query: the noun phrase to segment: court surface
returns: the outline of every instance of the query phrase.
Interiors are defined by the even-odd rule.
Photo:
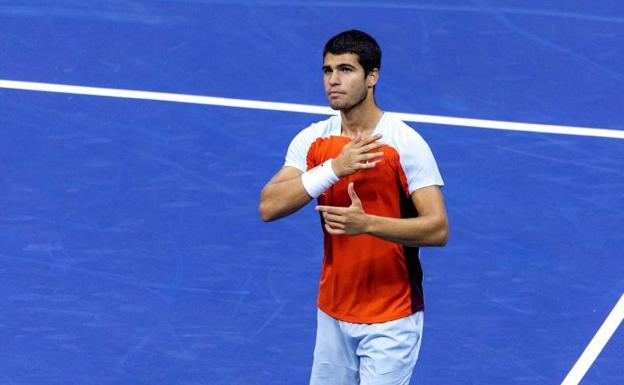
[[[624,6],[618,1],[394,1],[91,1],[0,1],[0,79],[5,80],[326,106],[321,81],[321,51],[326,39],[343,30],[358,27],[378,39],[384,54],[376,100],[384,110],[404,113],[599,129],[576,135],[409,122],[431,145],[446,184],[444,192],[451,225],[451,239],[445,248],[422,249],[426,302],[424,341],[412,385],[561,384],[624,293],[624,139],[612,137],[624,132]],[[299,130],[325,117],[319,114],[217,105],[22,90],[1,86],[0,101],[0,384],[307,384],[311,364],[315,329],[315,303],[322,253],[320,224],[312,204],[285,220],[264,224],[256,211],[262,186],[282,165],[288,143]],[[579,383],[609,385],[624,384],[624,326],[618,327]]]

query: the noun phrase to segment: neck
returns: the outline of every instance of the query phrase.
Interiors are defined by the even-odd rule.
[[[341,111],[342,127],[342,135],[350,137],[354,137],[358,133],[365,135],[369,135],[373,132],[382,116],[383,112],[375,103],[373,97],[367,97],[362,103],[347,111],[345,110]]]

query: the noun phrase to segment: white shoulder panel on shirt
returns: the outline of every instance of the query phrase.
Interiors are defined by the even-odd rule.
[[[422,137],[411,127],[402,121],[385,113],[376,132],[383,134],[381,141],[392,147],[398,152],[401,165],[406,176],[410,194],[420,188],[434,185],[443,186],[444,184],[434,157],[428,145]]]
[[[289,166],[294,167],[304,172],[307,170],[307,155],[311,145],[316,139],[328,137],[332,135],[339,135],[340,131],[340,116],[333,116],[325,120],[312,124],[298,133],[291,142],[288,148],[284,166]]]

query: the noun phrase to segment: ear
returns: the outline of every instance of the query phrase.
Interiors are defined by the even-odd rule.
[[[379,69],[375,68],[369,72],[366,79],[367,87],[370,88],[374,87],[377,83],[379,79]]]

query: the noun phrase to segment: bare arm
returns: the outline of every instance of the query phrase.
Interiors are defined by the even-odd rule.
[[[368,225],[366,231],[370,234],[386,240],[392,241],[407,246],[443,246],[447,243],[448,237],[448,221],[442,194],[438,186],[430,186],[414,191],[411,196],[412,201],[419,214],[418,218],[391,218],[369,215]]]
[[[369,234],[382,239],[413,247],[422,246],[444,246],[448,239],[448,222],[442,194],[438,186],[432,186],[419,189],[412,193],[411,198],[419,214],[418,218],[393,218],[370,215],[364,212],[361,202],[357,196],[353,184],[350,184],[348,190],[353,204],[349,207],[318,206],[316,210],[321,211],[325,222],[325,228],[328,233],[334,235],[346,235]]]
[[[298,169],[294,167],[285,166],[273,176],[273,178],[266,184],[261,193],[259,210],[261,218],[266,222],[272,221],[291,214],[307,204],[312,199],[304,189],[301,179],[302,172]]]
[[[294,213],[309,202],[312,198],[304,188],[301,178],[303,172],[294,167],[285,166],[268,182],[261,192],[259,209],[261,218],[266,222],[272,221]],[[370,153],[370,151],[380,148],[384,144],[377,142],[381,135],[375,135],[367,137],[362,137],[358,134],[353,140],[344,146],[340,154],[332,162],[333,172],[339,177],[350,175],[360,170],[375,167],[377,158],[382,157],[384,152]]]

